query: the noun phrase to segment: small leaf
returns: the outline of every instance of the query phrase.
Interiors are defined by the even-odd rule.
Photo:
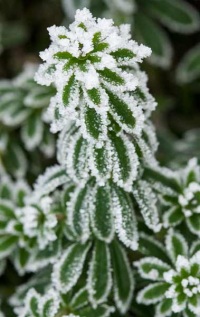
[[[111,54],[117,61],[118,62],[124,61],[127,62],[137,56],[135,55],[137,54],[133,53],[130,49],[123,48],[118,49],[117,51],[111,52]]]
[[[65,106],[68,106],[70,103],[71,97],[74,92],[74,91],[76,87],[76,82],[75,77],[76,76],[72,75],[69,80],[66,86],[64,87],[62,99]]]
[[[172,316],[172,300],[170,299],[165,299],[160,302],[162,303],[159,303],[156,307],[156,316],[161,316],[163,317]]]
[[[96,105],[100,105],[101,101],[101,95],[100,91],[96,88],[94,88],[90,90],[87,90],[87,93],[92,102]]]
[[[170,257],[173,262],[176,262],[178,256],[180,255],[187,256],[188,252],[188,246],[186,241],[182,235],[181,234],[170,229],[167,235],[166,240],[166,248]]]
[[[69,59],[73,57],[69,52],[65,51],[61,52],[58,52],[54,54],[54,56],[55,58],[63,60],[64,59]]]
[[[74,309],[80,309],[88,304],[88,292],[86,287],[85,287],[81,289],[77,292],[76,293],[73,297],[71,301],[71,305],[73,308]]]
[[[155,304],[161,301],[165,296],[165,292],[168,290],[169,286],[167,283],[162,282],[158,282],[158,283],[151,284],[146,287],[139,292],[137,296],[137,301],[138,303],[147,305],[151,304]]]
[[[103,79],[107,82],[115,86],[124,85],[125,83],[124,79],[119,75],[115,72],[111,70],[108,68],[104,68],[104,70],[98,70],[98,72]]]
[[[111,92],[112,91],[107,91],[109,97],[110,105],[113,115],[117,122],[122,125],[124,129],[127,127],[129,131],[129,129],[134,129],[136,123],[136,119],[133,114],[133,112],[125,101],[121,99],[116,95]]]
[[[181,84],[186,84],[191,82],[199,78],[200,76],[200,45],[197,46],[193,48],[188,52],[186,54],[183,58],[179,65],[177,69],[176,78],[177,76],[177,81]]]
[[[75,243],[68,247],[64,254],[63,254],[61,258],[56,264],[54,268],[53,277],[53,281],[56,286],[61,293],[64,293],[69,291],[77,282],[82,272],[86,256],[90,246],[89,244],[77,244]]]
[[[110,253],[108,245],[105,243],[97,240],[95,243],[95,246],[93,251],[88,273],[87,287],[89,295],[90,301],[94,307],[95,308],[100,304],[106,301],[111,289],[112,285],[111,272]]]
[[[159,281],[163,281],[163,274],[167,271],[169,271],[171,267],[170,266],[159,259],[155,257],[145,257],[147,258],[142,258],[142,259],[133,263],[138,269],[138,271],[141,277],[148,280]]]
[[[111,252],[112,262],[114,281],[114,296],[115,304],[121,313],[124,314],[128,309],[132,299],[133,293],[134,284],[133,277],[128,259],[124,249],[121,247],[117,241],[114,241],[111,245]]]
[[[168,211],[164,213],[163,218],[164,226],[168,227],[175,226],[181,223],[184,218],[183,214],[180,207],[172,207],[172,208],[168,210]]]
[[[85,106],[85,110],[84,119],[86,128],[89,135],[93,138],[97,140],[98,140],[101,135],[102,135],[102,124],[103,126],[102,120],[100,114],[98,114],[94,108],[91,108],[87,106]]]

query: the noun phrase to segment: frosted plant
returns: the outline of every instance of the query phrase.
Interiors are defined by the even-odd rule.
[[[49,111],[53,119],[52,130],[62,130],[68,119],[75,120],[77,126],[80,126],[81,132],[86,139],[101,141],[106,140],[108,131],[108,127],[114,119],[126,132],[130,132],[140,135],[142,124],[144,120],[141,107],[138,107],[136,86],[138,86],[138,76],[134,74],[134,66],[144,58],[150,54],[150,50],[143,45],[139,46],[136,42],[130,39],[129,27],[124,25],[120,27],[113,26],[113,20],[97,19],[93,18],[88,9],[78,10],[75,17],[75,22],[71,24],[69,30],[64,27],[50,27],[49,31],[52,42],[49,48],[40,54],[45,63],[41,65],[35,77],[38,83],[45,85],[55,84],[57,91],[56,97],[52,98]],[[131,72],[128,67],[133,67]],[[123,108],[119,106],[123,103]],[[134,99],[134,90],[136,95]]]
[[[54,93],[54,89],[52,87],[46,88],[39,86],[34,82],[33,78],[38,66],[34,64],[26,64],[22,73],[12,80],[0,80],[0,91],[1,95],[0,102],[0,120],[2,127],[2,132],[4,131],[3,137],[8,139],[7,142],[12,140],[12,136],[16,134],[18,127],[20,127],[21,138],[27,151],[32,151],[38,146],[46,156],[52,156],[54,153],[54,137],[48,132],[48,127],[43,118],[43,111],[48,106],[50,98]]]
[[[140,276],[144,279],[149,280],[149,284],[137,294],[137,302],[147,305],[151,304],[155,305],[155,317],[166,316],[172,316],[173,313],[182,313],[179,315],[184,317],[197,316],[200,314],[199,302],[200,298],[200,252],[199,243],[194,243],[189,252],[188,246],[183,236],[179,233],[170,230],[166,237],[166,242],[165,244],[166,250],[169,257],[167,260],[153,256],[145,257],[133,264],[137,267]]]

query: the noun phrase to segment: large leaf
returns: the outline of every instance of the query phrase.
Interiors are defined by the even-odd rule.
[[[191,33],[200,29],[200,17],[198,11],[186,1],[182,0],[164,0],[160,1],[156,0],[151,0],[149,3],[148,8],[152,14],[160,20],[160,22],[173,31],[183,33]]]
[[[124,314],[128,309],[132,299],[133,293],[134,284],[133,277],[128,259],[125,250],[121,247],[117,241],[114,241],[111,246],[112,265],[113,269],[114,285],[114,296],[115,304],[121,313]]]
[[[87,287],[89,295],[90,300],[93,306],[95,307],[101,303],[105,302],[110,292],[112,285],[111,272],[110,253],[108,245],[105,243],[97,240],[95,243],[95,246],[93,251],[88,273]]]
[[[94,234],[97,238],[98,239],[104,241],[108,243],[113,239],[115,227],[114,229],[114,223],[111,197],[110,196],[110,189],[108,185],[106,186],[96,186],[92,193],[93,198],[91,199],[90,197],[90,203],[89,207],[91,223],[92,229]]]
[[[119,238],[126,246],[131,248],[132,250],[136,250],[138,247],[138,241],[137,222],[133,205],[129,196],[125,191],[114,184],[112,184],[112,193],[113,207],[115,219],[115,228]]]
[[[54,268],[53,277],[53,281],[56,286],[60,291],[62,293],[68,292],[77,282],[82,272],[86,256],[90,246],[89,244],[83,244],[75,243],[68,247],[64,254],[63,254],[61,258],[56,264]]]
[[[152,55],[150,59],[150,61],[154,64],[164,68],[169,67],[169,66],[171,62],[172,50],[171,45],[167,36],[165,32],[160,28],[158,24],[148,17],[140,12],[140,13],[135,15],[135,32],[138,40],[152,49]],[[155,39],[156,36],[156,41]]]
[[[199,78],[200,76],[200,45],[198,45],[187,52],[185,56],[184,56],[177,69],[176,78],[177,76],[177,81],[182,84],[186,84],[191,82]]]

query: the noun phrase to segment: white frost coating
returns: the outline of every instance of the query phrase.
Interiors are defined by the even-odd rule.
[[[115,27],[112,20],[93,18],[89,10],[85,9],[76,11],[75,22],[70,25],[69,28],[52,26],[48,29],[52,42],[49,48],[40,54],[44,64],[40,66],[39,70],[35,76],[36,81],[42,85],[46,85],[55,84],[57,91],[56,97],[52,98],[49,110],[49,117],[52,122],[52,131],[62,130],[67,120],[71,119],[76,121],[80,126],[84,137],[88,138],[89,136],[84,127],[84,121],[79,114],[84,108],[79,93],[80,91],[88,105],[99,113],[105,126],[104,132],[101,138],[106,136],[108,123],[107,117],[107,113],[110,109],[107,90],[110,90],[123,98],[123,92],[131,91],[134,92],[139,83],[138,79],[139,73],[127,70],[122,70],[121,66],[136,66],[146,57],[150,55],[151,50],[143,45],[139,45],[134,41],[130,39],[130,30],[125,26]],[[141,129],[142,111],[142,107],[138,108],[137,105],[138,100],[134,101],[129,103],[131,110],[136,117],[136,125],[133,132],[138,134]],[[149,112],[154,109],[154,103],[153,98],[151,105],[149,95],[145,85],[145,79],[140,77],[140,83],[144,88],[146,94],[149,101],[144,103],[144,107],[150,106]],[[124,124],[123,129],[127,128]]]

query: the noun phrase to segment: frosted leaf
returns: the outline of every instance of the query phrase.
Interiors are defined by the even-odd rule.
[[[151,187],[150,183],[149,183],[144,180],[140,180],[133,188],[133,193],[136,200],[140,208],[140,212],[141,212],[145,222],[147,226],[153,230],[153,231],[158,232],[161,230],[162,225],[160,222],[158,210],[158,200],[155,193],[154,192]]]
[[[44,195],[47,195],[52,192],[57,188],[62,185],[68,183],[69,179],[63,167],[59,165],[55,165],[55,166],[47,168],[43,175],[40,175],[36,181],[34,185],[34,190],[32,194],[32,197],[29,197],[27,201],[34,201],[35,197],[40,197]]]
[[[57,262],[54,267],[54,270],[52,276],[53,283],[58,290],[63,293],[65,293],[69,291],[77,282],[79,278],[82,273],[83,267],[88,250],[89,250],[90,244],[80,245],[82,244],[73,244],[67,248],[65,252],[62,256]]]

